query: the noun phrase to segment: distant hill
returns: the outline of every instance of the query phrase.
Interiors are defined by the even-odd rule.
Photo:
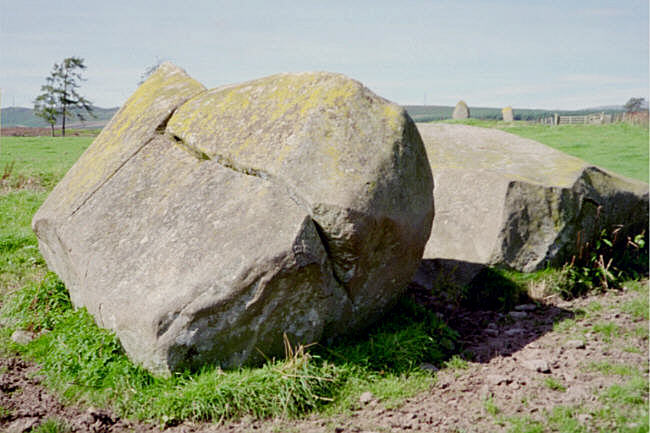
[[[527,120],[532,121],[551,116],[555,113],[563,116],[582,115],[603,112],[607,114],[619,113],[624,111],[623,106],[609,106],[603,107],[588,108],[579,110],[556,110],[534,109],[525,109],[513,108],[513,111],[515,120]],[[406,105],[404,107],[412,118],[417,122],[425,122],[438,120],[451,119],[454,108],[453,106]],[[470,117],[478,119],[501,119],[501,108],[481,107],[474,107],[470,106]]]
[[[604,106],[577,110],[561,110],[523,109],[513,108],[515,120],[535,120],[553,115],[555,113],[566,116],[571,115],[582,115],[603,112],[610,114],[624,111],[623,106]],[[34,115],[32,109],[21,107],[10,107],[1,109],[1,126],[6,127],[25,126],[23,127],[48,127],[49,125]],[[450,106],[424,105],[407,105],[403,107],[416,122],[422,122],[451,119],[454,107]],[[83,129],[85,128],[98,129],[106,125],[119,108],[110,108],[92,107],[97,118],[80,122],[75,119],[70,119],[66,122],[66,126]],[[470,117],[480,119],[501,119],[501,108],[481,107],[470,107]]]
[[[2,127],[14,127],[18,126],[29,127],[50,127],[47,123],[40,118],[34,115],[32,108],[16,107],[10,107],[1,109],[0,116]],[[118,107],[110,108],[92,107],[96,118],[91,118],[87,115],[87,121],[81,122],[76,118],[69,118],[66,122],[66,127],[77,128],[93,128],[103,128],[118,110]]]

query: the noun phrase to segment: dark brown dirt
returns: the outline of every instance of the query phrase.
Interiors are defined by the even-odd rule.
[[[624,380],[620,376],[605,375],[587,367],[592,364],[602,362],[630,365],[648,374],[648,336],[630,331],[641,328],[648,329],[648,322],[620,311],[623,304],[640,296],[638,292],[623,290],[579,299],[569,302],[553,299],[535,305],[534,310],[512,314],[489,311],[472,311],[444,306],[450,325],[460,332],[466,351],[475,356],[464,368],[448,368],[435,372],[436,384],[428,391],[407,400],[397,408],[390,409],[367,393],[351,412],[331,419],[315,415],[303,420],[240,420],[223,425],[186,423],[166,429],[167,433],[194,432],[291,432],[310,433],[335,432],[505,432],[507,425],[497,423],[489,409],[490,405],[506,416],[528,416],[534,419],[542,419],[545,410],[558,405],[596,406],[598,391]],[[161,431],[157,426],[120,419],[109,411],[64,404],[41,385],[37,367],[20,359],[0,359],[0,406],[9,410],[0,415],[0,431],[24,433],[51,417],[66,420],[72,432],[148,432]],[[623,334],[611,339],[593,330],[595,323],[614,323]],[[554,324],[566,318],[574,318],[572,325],[554,329]],[[548,384],[550,378],[563,386],[563,390],[553,389]],[[591,308],[597,304],[603,308]]]
[[[52,132],[50,128],[30,127],[2,127],[0,130],[0,135],[3,136],[27,137],[46,136],[51,136]],[[66,127],[66,136],[89,136],[96,135],[96,133],[92,131],[84,132],[86,131],[73,130],[69,131]],[[60,128],[55,128],[54,132],[55,136],[60,136],[61,132]]]
[[[16,136],[23,137],[46,136],[51,136],[51,128],[23,127],[3,127],[0,131],[2,136]]]

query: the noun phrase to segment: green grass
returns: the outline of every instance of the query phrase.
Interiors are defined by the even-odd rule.
[[[33,433],[67,433],[72,431],[66,422],[62,420],[54,418],[49,418],[37,427],[32,430]]]
[[[649,153],[648,144],[648,129],[624,123],[615,123],[602,125],[563,125],[559,126],[533,125],[504,127],[503,130],[520,136],[538,141],[566,153],[625,176],[643,181],[648,182]]]
[[[496,417],[501,411],[496,404],[493,397],[489,396],[490,397],[485,398],[483,404],[483,406],[486,412],[493,417]]]
[[[600,334],[603,339],[606,343],[611,343],[612,339],[620,336],[621,330],[619,326],[613,322],[599,322],[594,324],[592,328],[593,332]]]
[[[3,406],[0,406],[0,421],[5,420],[3,419],[8,418],[12,415],[12,411],[8,409]]]
[[[603,374],[608,375],[631,376],[640,374],[637,368],[629,365],[621,364],[616,364],[605,361],[601,362],[593,362],[588,365],[587,370],[592,371],[597,371]]]
[[[556,379],[552,377],[544,378],[544,382],[545,386],[552,390],[561,392],[565,392],[566,390],[566,386]]]
[[[49,190],[57,183],[93,140],[93,137],[67,137],[63,138],[57,137],[0,137],[0,175],[11,168],[11,175],[7,182],[15,185],[24,183],[28,178],[36,179],[41,186]]]
[[[250,415],[257,418],[278,417],[293,417],[315,410],[345,410],[354,406],[361,392],[369,390],[389,406],[399,404],[399,400],[433,385],[434,377],[418,368],[420,362],[429,362],[440,366],[455,349],[456,333],[448,328],[434,315],[406,299],[400,303],[386,321],[378,324],[368,336],[356,339],[347,338],[330,347],[319,347],[310,352],[298,347],[283,360],[268,362],[260,367],[224,371],[212,365],[196,372],[186,372],[167,378],[155,377],[129,361],[113,333],[98,328],[85,309],[73,310],[64,286],[53,274],[49,274],[38,284],[32,284],[6,297],[0,310],[8,325],[0,331],[4,345],[39,363],[47,385],[56,390],[67,400],[114,407],[120,415],[167,424],[187,419],[199,421],[227,419]],[[11,342],[8,337],[14,329],[49,330],[25,346]]]
[[[575,319],[571,318],[567,318],[559,320],[553,324],[553,332],[562,333],[568,333],[576,328],[577,323]]]
[[[621,308],[624,313],[629,314],[636,319],[643,320],[648,320],[650,315],[649,312],[649,305],[647,296],[643,297],[639,296],[639,297],[625,303]]]
[[[45,198],[45,193],[41,193],[23,190],[9,193],[4,195],[0,194],[0,299],[5,292],[21,287],[43,275],[45,271],[45,264],[38,250],[37,240],[30,227],[31,218]]]

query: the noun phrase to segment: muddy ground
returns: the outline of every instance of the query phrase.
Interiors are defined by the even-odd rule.
[[[297,432],[304,433],[337,432],[505,432],[510,427],[501,420],[510,416],[527,416],[533,419],[542,419],[555,406],[579,405],[588,408],[598,405],[598,392],[615,383],[621,383],[625,378],[614,375],[606,375],[588,367],[596,363],[626,364],[642,370],[648,377],[648,332],[630,332],[635,329],[648,329],[648,321],[622,312],[621,307],[631,300],[640,296],[638,292],[623,289],[570,301],[554,298],[520,307],[516,312],[473,311],[441,305],[429,307],[442,309],[451,327],[459,331],[466,351],[474,354],[473,360],[460,368],[448,368],[430,373],[436,375],[436,384],[426,392],[407,400],[399,407],[389,409],[368,392],[363,395],[356,409],[334,418],[325,418],[314,415],[302,420],[271,420],[261,421],[246,419],[219,425],[186,423],[167,428],[167,433],[194,432]],[[48,418],[64,419],[72,432],[160,432],[159,426],[120,419],[109,411],[63,404],[40,384],[37,367],[20,359],[0,359],[0,406],[6,409],[0,416],[0,430],[15,433],[28,432]],[[623,335],[614,338],[597,331],[593,325],[613,322]],[[589,414],[583,414],[579,421],[588,427],[590,422]],[[563,326],[555,324],[573,318]]]

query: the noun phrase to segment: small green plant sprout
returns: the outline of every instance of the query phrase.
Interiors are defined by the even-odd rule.
[[[561,276],[557,290],[562,297],[571,298],[584,295],[594,290],[605,291],[614,288],[619,288],[622,282],[627,279],[636,279],[648,274],[648,258],[647,235],[645,230],[632,237],[622,235],[623,227],[619,225],[613,227],[611,232],[604,228],[600,230],[599,234],[595,239],[589,240],[584,239],[583,232],[579,232],[577,240],[578,253],[561,269]]]
[[[553,330],[554,332],[563,333],[567,333],[576,327],[576,320],[571,318],[568,318],[558,321],[553,324]]]
[[[600,334],[606,343],[610,343],[612,340],[612,338],[619,336],[620,332],[620,328],[616,323],[612,322],[600,322],[593,325],[593,331]]]
[[[565,386],[560,382],[556,379],[552,377],[547,377],[544,381],[545,386],[552,390],[561,392],[565,392],[566,390],[566,386]]]
[[[466,360],[457,355],[453,355],[449,360],[445,362],[445,367],[456,370],[464,370],[469,368],[469,362]]]
[[[59,419],[53,418],[48,418],[47,420],[31,431],[34,433],[67,433],[72,431],[71,429],[65,421]]]
[[[500,410],[496,404],[492,395],[491,395],[484,399],[484,401],[483,405],[486,412],[493,417],[497,416],[501,411]]]
[[[9,418],[12,414],[11,410],[8,409],[3,406],[0,406],[0,421],[5,420],[3,419]]]
[[[605,361],[603,362],[593,362],[588,365],[587,369],[593,371],[597,371],[606,375],[610,375],[629,376],[638,375],[639,371],[634,367],[629,365],[621,364],[615,364]]]

